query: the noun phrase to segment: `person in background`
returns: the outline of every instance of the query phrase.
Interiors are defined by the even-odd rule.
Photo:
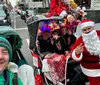
[[[72,58],[76,61],[80,61],[80,66],[82,70],[83,73],[87,76],[88,76],[88,79],[90,83],[90,85],[100,85],[100,30],[97,30],[96,32],[94,25],[94,21],[90,20],[82,20],[79,26],[80,26],[80,28],[82,31],[82,36],[79,37],[71,48],[72,53],[71,54]]]
[[[0,36],[0,85],[23,85],[23,84],[19,78],[18,77],[16,78],[15,74],[8,70],[7,67],[12,58],[12,48],[10,44],[6,38],[5,40],[5,38]]]
[[[27,19],[29,16],[29,12],[26,10],[25,12],[27,13],[24,14]]]
[[[47,17],[56,16],[60,16],[64,18],[65,17],[67,17],[68,22],[70,19],[68,16],[70,15],[70,16],[74,17],[70,14],[69,13],[69,11],[73,11],[71,10],[77,11],[75,12],[82,14],[80,15],[84,16],[84,13],[81,9],[75,2],[74,0],[51,0],[50,6],[50,10],[46,15]]]
[[[58,30],[55,30],[53,31],[51,37],[52,35],[51,43],[52,41],[53,49],[54,53],[66,55],[68,53],[69,49],[68,45],[63,41],[59,34]]]
[[[50,30],[45,30],[41,32],[43,33],[41,34],[43,35],[39,36],[38,43],[39,43],[40,51],[41,53],[46,52],[52,52],[53,48],[52,50],[52,46],[50,38]]]
[[[70,48],[73,43],[74,45],[74,43],[76,40],[76,38],[73,34],[66,26],[64,23],[61,23],[60,26],[61,38],[68,46]]]

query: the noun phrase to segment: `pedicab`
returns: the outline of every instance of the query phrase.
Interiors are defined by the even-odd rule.
[[[68,57],[67,55],[67,58],[61,63],[64,63],[64,66],[61,67],[64,67],[62,74],[53,75],[52,72],[56,72],[54,71],[48,73],[48,71],[46,72],[43,71],[43,67],[46,67],[48,63],[45,63],[45,66],[43,66],[43,57],[49,54],[49,52],[47,52],[41,53],[40,50],[39,46],[36,44],[38,44],[37,41],[39,37],[38,38],[40,31],[39,33],[39,28],[40,30],[42,26],[44,26],[45,21],[48,25],[48,27],[50,23],[54,21],[57,23],[55,24],[59,24],[59,22],[63,20],[62,19],[61,17],[52,17],[46,18],[45,16],[41,15],[34,15],[36,16],[32,16],[27,19],[27,23],[29,35],[29,48],[31,53],[33,57],[33,62],[34,70],[36,70],[36,74],[35,72],[36,78],[36,84],[39,85],[44,85],[44,82],[47,85],[65,85],[60,82],[66,83],[64,84],[67,85],[67,81],[68,83],[68,85],[85,85],[85,83],[84,79],[86,79],[86,76],[82,73],[80,68],[79,63],[73,62],[72,58],[71,60],[69,55]],[[69,65],[71,66],[71,69],[67,69],[68,64]],[[59,70],[62,71],[61,68],[57,67],[55,67],[59,69],[57,70],[61,69]],[[55,54],[52,56],[60,56],[56,54]],[[69,78],[68,76],[66,77],[67,74],[70,74]],[[37,77],[37,74],[39,74],[41,75]],[[54,78],[56,76],[59,78]],[[58,72],[54,73],[55,74]],[[38,83],[41,82],[43,83]],[[50,65],[48,66],[50,67]],[[50,68],[48,69],[50,70]],[[71,71],[72,70],[74,71]]]

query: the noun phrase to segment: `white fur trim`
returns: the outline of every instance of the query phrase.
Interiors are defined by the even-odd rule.
[[[67,15],[67,12],[65,10],[61,12],[59,16],[63,17]]]
[[[7,67],[8,70],[15,73],[18,73],[18,65],[12,62],[10,62]]]
[[[72,58],[77,61],[80,61],[82,59],[83,55],[82,53],[81,53],[79,58],[76,57],[75,50],[72,52]]]
[[[48,79],[52,82],[53,81],[51,77],[50,72],[44,72],[44,74],[46,77]]]
[[[90,26],[94,26],[94,22],[90,21],[89,22],[85,22],[80,25],[81,29],[85,29],[83,28]]]
[[[80,66],[81,68],[83,73],[88,76],[95,77],[100,77],[100,69],[88,69],[84,68],[81,64]]]
[[[42,72],[46,72],[50,71],[49,68],[48,64],[47,59],[44,59],[42,62],[43,67],[42,68]]]

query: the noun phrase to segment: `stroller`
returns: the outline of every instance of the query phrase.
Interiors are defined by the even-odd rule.
[[[69,58],[68,57],[68,62],[64,63],[67,64],[67,70],[65,67],[65,73],[66,71],[65,75],[65,79],[61,79],[61,81],[59,82],[63,82],[61,83],[58,83],[54,84],[53,79],[52,79],[50,74],[46,74],[48,73],[42,71],[43,64],[42,66],[43,57],[48,54],[49,54],[48,52],[42,53],[40,51],[39,47],[37,46],[38,32],[39,29],[42,24],[43,26],[43,22],[45,21],[49,23],[50,22],[52,22],[52,20],[55,20],[58,25],[59,21],[62,21],[62,18],[58,17],[53,17],[47,18],[41,15],[36,15],[34,16],[33,16],[29,18],[28,17],[27,23],[29,35],[30,40],[29,47],[29,48],[32,54],[33,58],[33,62],[34,70],[36,70],[36,71],[35,75],[40,74],[42,78],[42,83],[40,84],[36,84],[39,85],[46,85],[44,84],[49,85],[64,85],[64,84],[61,84],[64,83],[65,81],[65,85],[66,85],[66,84],[69,85],[85,85],[86,80],[87,82],[87,77],[82,73],[80,67],[79,62],[73,62],[73,60]],[[66,77],[67,75],[67,79]]]

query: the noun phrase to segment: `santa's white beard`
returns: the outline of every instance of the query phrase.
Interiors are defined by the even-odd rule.
[[[97,35],[96,30],[94,30],[92,31],[90,33],[86,34],[83,33],[82,36],[83,37],[83,41],[88,52],[92,55],[96,55],[100,57],[100,40],[98,36]]]

